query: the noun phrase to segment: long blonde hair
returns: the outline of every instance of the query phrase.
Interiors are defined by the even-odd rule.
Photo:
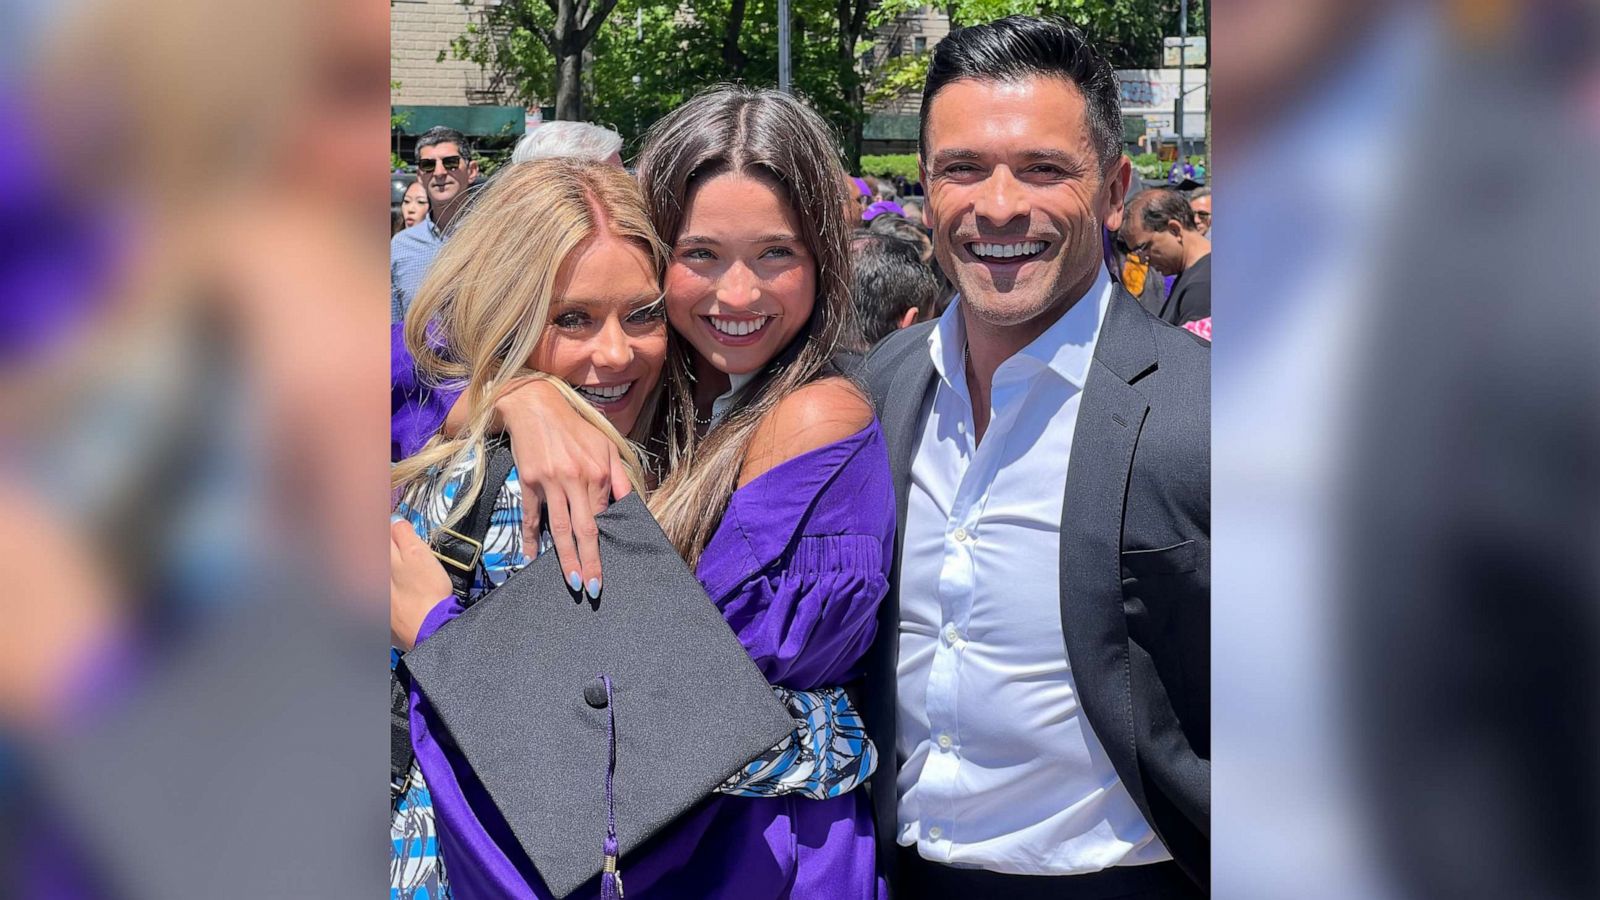
[[[851,225],[845,218],[845,178],[836,141],[826,121],[799,100],[780,91],[727,85],[709,89],[675,109],[649,130],[639,162],[639,174],[658,234],[668,243],[675,241],[686,217],[688,196],[696,185],[722,172],[739,172],[766,179],[778,187],[798,218],[800,235],[816,264],[816,297],[811,316],[794,339],[739,392],[727,416],[702,437],[696,430],[692,371],[688,352],[669,358],[664,376],[670,396],[663,438],[667,477],[651,501],[651,508],[669,539],[694,569],[726,511],[756,429],[781,400],[799,387],[838,372],[830,361],[856,327],[850,295],[851,265],[848,242]]]
[[[516,378],[546,378],[586,420],[616,442],[634,485],[646,485],[637,449],[608,420],[561,380],[526,368],[547,326],[560,265],[601,229],[646,248],[658,273],[667,254],[651,226],[640,189],[624,171],[610,166],[564,158],[516,163],[499,172],[471,202],[433,262],[406,317],[404,337],[423,382],[460,388],[468,409],[465,426],[455,435],[438,435],[392,470],[391,483],[395,499],[415,507],[450,474],[471,463],[469,480],[458,498],[471,499],[483,489],[486,441],[494,419],[494,400]],[[662,388],[656,387],[632,433],[641,439],[653,429]],[[466,502],[457,502],[441,526],[450,527],[464,515]]]

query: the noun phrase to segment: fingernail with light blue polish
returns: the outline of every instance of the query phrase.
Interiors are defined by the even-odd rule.
[[[582,590],[583,586],[581,577],[578,572],[574,571],[569,573],[568,578],[569,588],[575,592]]]
[[[587,593],[591,599],[598,599],[600,594],[601,582],[600,578],[592,578],[588,581],[587,588]]]

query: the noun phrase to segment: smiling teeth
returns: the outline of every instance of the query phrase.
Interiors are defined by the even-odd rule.
[[[725,320],[712,317],[708,318],[713,327],[720,332],[732,336],[745,336],[760,330],[771,317],[762,317],[750,320]]]
[[[1012,244],[988,243],[975,243],[971,245],[974,255],[992,258],[1008,258],[1035,254],[1043,252],[1047,245],[1043,242],[1023,242]]]
[[[628,383],[610,386],[574,386],[578,393],[590,401],[602,403],[610,402],[620,398],[627,394],[633,383]]]

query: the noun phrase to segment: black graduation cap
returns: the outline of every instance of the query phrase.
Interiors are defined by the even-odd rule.
[[[552,893],[562,898],[609,866],[608,813],[614,811],[616,847],[624,855],[712,792],[719,783],[793,731],[793,720],[635,492],[597,516],[605,575],[602,595],[596,602],[569,589],[556,554],[547,552],[405,656],[403,661]]]

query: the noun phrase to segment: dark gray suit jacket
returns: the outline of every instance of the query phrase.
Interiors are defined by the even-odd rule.
[[[1210,344],[1158,320],[1119,287],[1105,318],[1083,394],[1067,473],[1061,529],[1061,612],[1065,643],[1085,715],[1139,808],[1182,868],[1201,885],[1209,882]],[[930,323],[896,332],[877,346],[862,373],[876,404],[889,447],[897,496],[899,525],[890,595],[885,599],[860,701],[881,758],[872,782],[880,861],[894,877],[896,808],[895,699],[901,551],[912,461],[923,427],[922,411],[937,378],[927,344]]]

